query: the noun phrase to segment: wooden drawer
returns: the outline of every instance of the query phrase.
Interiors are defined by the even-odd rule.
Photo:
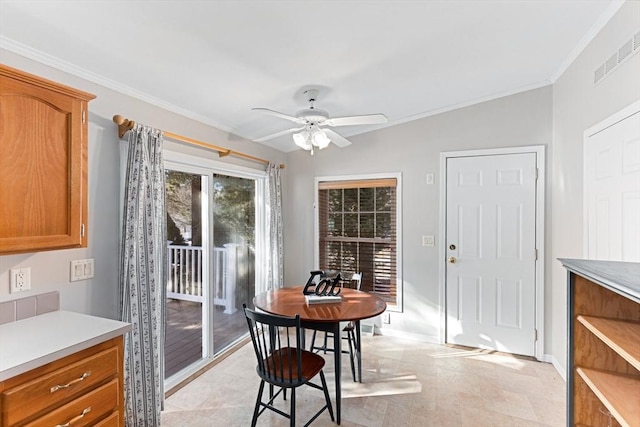
[[[121,418],[119,412],[114,412],[116,413],[113,413],[107,418],[101,421],[93,427],[125,427],[120,422]]]
[[[49,427],[58,426],[79,427],[91,425],[113,411],[117,408],[119,399],[118,392],[118,380],[115,379],[110,382],[82,396],[24,426],[27,427]]]
[[[39,412],[62,404],[112,378],[116,378],[119,371],[118,366],[120,359],[117,347],[112,347],[88,357],[70,365],[66,366],[4,391],[1,396],[1,412],[6,416],[5,420],[8,425],[13,425]]]

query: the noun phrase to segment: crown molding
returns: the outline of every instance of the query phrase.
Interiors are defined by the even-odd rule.
[[[549,80],[544,80],[539,82],[523,86],[507,91],[500,92],[485,96],[471,99],[470,100],[454,104],[415,115],[402,119],[396,120],[376,129],[380,129],[405,123],[440,114],[452,111],[471,106],[485,102],[494,100],[548,86],[553,83]],[[370,132],[371,130],[366,131]]]
[[[233,133],[232,129],[209,118],[178,106],[103,76],[26,45],[8,38],[4,36],[0,36],[0,48],[61,71],[115,91],[185,117],[216,128],[229,133]]]

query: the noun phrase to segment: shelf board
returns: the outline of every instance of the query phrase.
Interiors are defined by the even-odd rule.
[[[640,379],[586,368],[578,367],[576,370],[579,375],[623,427],[640,427]]]
[[[580,315],[578,321],[633,366],[640,371],[640,339],[633,339],[633,337],[640,337],[640,323],[627,321]]]

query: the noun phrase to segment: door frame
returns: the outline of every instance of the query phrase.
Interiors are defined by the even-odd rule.
[[[535,238],[537,253],[535,272],[535,326],[537,333],[537,338],[535,344],[535,357],[539,360],[544,360],[544,316],[545,234],[545,168],[546,162],[544,145],[529,146],[444,152],[440,152],[440,189],[439,212],[439,234],[438,253],[439,275],[440,338],[440,343],[446,343],[447,314],[446,309],[446,231],[447,175],[447,160],[451,158],[488,156],[512,154],[535,153],[536,157],[537,176],[536,185],[536,223]]]

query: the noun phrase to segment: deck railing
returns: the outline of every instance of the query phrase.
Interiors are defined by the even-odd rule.
[[[203,247],[174,245],[169,244],[167,256],[167,298],[199,302],[204,302],[204,293],[202,268],[203,264]],[[224,306],[224,313],[230,314],[236,312],[236,296],[237,244],[225,244],[222,248],[214,247],[214,258],[212,275],[213,285],[213,305]]]

